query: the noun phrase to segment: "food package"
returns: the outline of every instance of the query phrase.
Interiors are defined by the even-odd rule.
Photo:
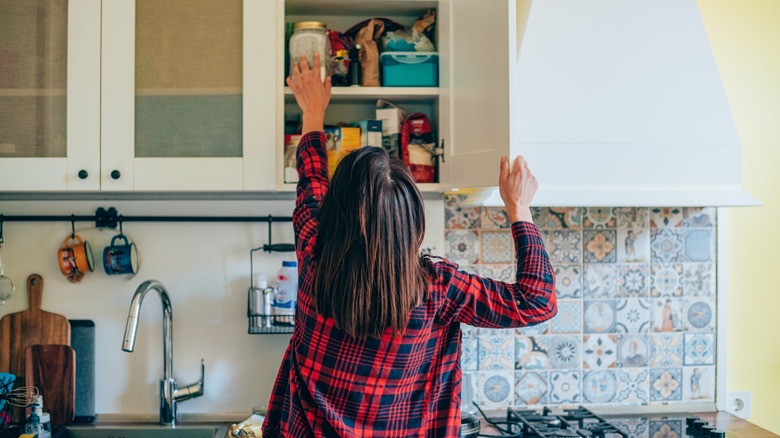
[[[436,139],[427,116],[421,113],[416,113],[408,116],[404,121],[401,136],[401,157],[405,164],[409,167],[414,179],[418,183],[434,183],[436,170],[433,153],[436,147]]]
[[[382,147],[382,120],[362,120],[356,124],[360,129],[361,147],[369,146]]]
[[[392,157],[399,157],[400,143],[401,125],[407,114],[404,109],[390,102],[381,99],[377,101],[376,119],[381,121],[382,125],[382,145]]]
[[[376,42],[384,32],[384,22],[380,20],[371,19],[366,26],[359,30],[355,38],[355,43],[360,45],[360,49],[359,58],[361,63],[362,73],[362,86],[371,87],[376,87],[380,86],[379,75],[379,50]]]
[[[324,131],[326,139],[326,149],[328,164],[328,172],[329,178],[332,178],[336,168],[342,157],[346,154],[356,149],[360,148],[360,128],[354,127],[327,127]]]

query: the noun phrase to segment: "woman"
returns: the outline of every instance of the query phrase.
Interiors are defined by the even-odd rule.
[[[422,198],[407,168],[381,148],[364,147],[342,158],[329,185],[323,130],[324,113],[330,98],[330,79],[320,80],[320,61],[316,56],[311,71],[303,58],[287,80],[303,113],[303,134],[298,151],[299,180],[294,220],[300,283],[294,333],[285,354],[271,396],[262,436],[323,437],[451,437],[460,435],[460,324],[494,328],[524,327],[548,320],[557,313],[554,276],[538,230],[532,223],[529,205],[538,186],[526,163],[519,156],[511,170],[507,157],[501,159],[499,186],[512,226],[517,258],[517,284],[506,284],[459,271],[455,264],[418,256],[426,225]]]

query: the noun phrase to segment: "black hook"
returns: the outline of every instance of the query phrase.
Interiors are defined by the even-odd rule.
[[[71,239],[75,239],[75,214],[72,214],[71,216],[71,220],[72,230]]]
[[[122,228],[123,222],[123,217],[121,214],[118,218],[118,223],[119,227],[120,235],[123,235],[123,226]]]
[[[0,244],[4,243],[3,233],[3,229],[4,215],[0,214]]]

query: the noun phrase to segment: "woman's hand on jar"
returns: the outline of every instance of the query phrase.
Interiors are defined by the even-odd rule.
[[[322,131],[324,127],[324,119],[325,111],[329,103],[331,94],[331,78],[327,77],[323,80],[321,75],[324,74],[319,53],[314,53],[313,68],[310,68],[307,59],[303,57],[293,65],[292,71],[286,82],[293,92],[297,102],[303,113],[303,121],[302,134],[314,131]]]

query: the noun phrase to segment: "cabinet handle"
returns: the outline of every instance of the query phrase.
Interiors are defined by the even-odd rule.
[[[110,174],[111,178],[115,180],[117,180],[119,179],[121,175],[120,171],[116,170],[113,170]]]
[[[83,180],[87,178],[89,174],[88,173],[86,170],[82,169],[77,174],[80,179]]]

